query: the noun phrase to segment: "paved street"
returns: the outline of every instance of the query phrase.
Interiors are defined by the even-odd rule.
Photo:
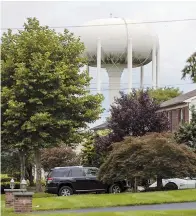
[[[58,210],[54,211],[34,212],[35,213],[41,213],[45,214],[54,213],[76,213],[95,212],[123,212],[128,211],[147,210],[171,210],[190,209],[196,209],[196,202],[188,202],[186,203],[179,203],[163,204],[149,205],[131,206],[116,207],[98,208],[79,209],[75,210]]]

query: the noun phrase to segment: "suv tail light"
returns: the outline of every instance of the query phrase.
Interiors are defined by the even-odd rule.
[[[47,182],[48,184],[52,182],[53,178],[47,178]]]

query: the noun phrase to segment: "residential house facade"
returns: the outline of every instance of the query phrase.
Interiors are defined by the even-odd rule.
[[[172,132],[174,132],[178,129],[180,125],[186,122],[190,122],[191,118],[191,107],[194,106],[196,107],[196,88],[195,90],[188,92],[177,97],[176,97],[164,102],[161,104],[159,112],[163,112],[162,111],[166,112],[170,122],[170,128]]]

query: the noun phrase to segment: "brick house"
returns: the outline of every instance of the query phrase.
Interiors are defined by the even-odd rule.
[[[174,98],[169,100],[162,103],[159,111],[163,111],[166,112],[170,122],[171,130],[173,132],[174,132],[178,129],[179,125],[186,122],[190,122],[191,118],[191,111],[190,109],[192,105],[195,105],[196,107],[196,89],[192,91],[191,91]]]

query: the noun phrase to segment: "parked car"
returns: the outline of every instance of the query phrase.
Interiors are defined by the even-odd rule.
[[[169,190],[186,189],[196,188],[196,178],[192,178],[186,177],[188,178],[179,178],[163,179],[162,181],[164,189]],[[155,182],[148,187],[153,188],[157,187],[157,182]]]
[[[72,166],[71,166],[69,167],[56,167],[49,172],[46,183],[46,192],[56,194],[60,196],[68,196],[77,193],[94,192],[99,193],[103,192],[110,193],[120,193],[126,190],[129,186],[127,181],[123,181],[115,182],[114,183],[110,185],[102,183],[102,182],[97,179],[97,175],[98,169],[95,167]]]

